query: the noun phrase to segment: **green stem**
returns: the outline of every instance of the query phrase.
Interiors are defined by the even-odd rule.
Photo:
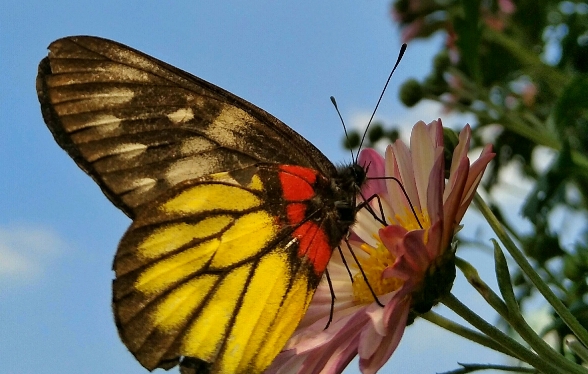
[[[491,364],[474,364],[458,363],[464,368],[459,370],[454,370],[450,372],[442,373],[440,374],[463,374],[472,373],[478,371],[492,370],[493,369],[497,371],[504,372],[529,373],[539,373],[536,369],[531,368],[527,368],[516,366],[497,365]]]
[[[566,344],[570,350],[576,354],[581,358],[584,363],[588,363],[588,349],[581,344],[576,338],[575,336],[570,335],[565,338],[565,340]]]
[[[537,144],[546,146],[558,150],[562,147],[557,138],[557,136],[528,124],[515,113],[502,113],[504,110],[498,110],[502,115],[501,120],[496,121],[501,124],[506,128],[528,139]],[[470,106],[458,103],[452,103],[451,105],[460,111],[472,113],[478,117],[483,117],[487,116],[487,109],[476,110],[471,107]],[[444,104],[440,98],[434,95],[430,95],[426,94],[424,98]],[[493,105],[489,105],[489,101],[487,100],[484,102],[493,108]]]
[[[545,129],[545,127],[538,128],[530,125],[519,116],[518,113],[507,111],[502,114],[502,118],[506,121],[497,121],[502,124],[508,129],[524,137],[537,144],[546,146],[558,150],[561,148],[561,144],[558,139],[557,135],[553,134]]]
[[[542,359],[549,359],[552,364],[556,364],[559,368],[566,369],[565,373],[576,374],[586,374],[587,372],[580,367],[557,353],[531,329],[519,312],[519,308],[515,299],[505,258],[495,242],[495,254],[496,272],[499,286],[504,297],[504,301],[480,278],[476,269],[463,259],[456,257],[456,264],[468,281],[480,294],[488,303],[519,335]]]
[[[506,305],[479,276],[477,270],[470,264],[466,261],[458,257],[455,258],[456,266],[462,271],[467,281],[474,287],[493,309],[497,312],[504,318],[508,317],[508,309]]]
[[[519,360],[522,360],[522,358],[506,349],[501,345],[484,335],[476,331],[459,324],[444,317],[434,312],[430,311],[420,316],[420,317],[438,326],[455,334],[463,337],[478,344],[512,357]]]
[[[521,251],[516,246],[509,236],[506,233],[500,223],[480,196],[476,193],[474,200],[476,205],[509,253],[521,269],[544,297],[552,306],[556,312],[564,322],[572,331],[584,346],[588,346],[588,333],[567,308],[557,297],[534,270]]]
[[[497,242],[493,240],[495,251],[496,274],[500,290],[504,299],[504,304],[506,307],[506,314],[500,314],[509,324],[529,345],[540,357],[549,359],[553,365],[554,364],[570,373],[577,374],[587,374],[587,370],[567,359],[557,352],[542,339],[538,335],[527,323],[521,313],[513,291],[510,275],[506,261],[506,259]]]
[[[510,337],[487,322],[472,311],[457,299],[454,295],[450,293],[441,302],[473,326],[475,327],[509,351],[514,355],[521,358],[522,361],[526,362],[541,372],[547,374],[565,373],[558,368],[529,350],[525,347]]]

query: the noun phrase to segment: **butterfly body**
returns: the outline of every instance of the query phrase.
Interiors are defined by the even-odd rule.
[[[52,42],[49,55],[39,66],[37,89],[44,119],[59,145],[96,181],[108,198],[134,221],[120,242],[114,262],[113,308],[121,339],[146,369],[199,366],[194,362],[203,362],[207,372],[230,373],[262,372],[272,362],[300,321],[325,270],[333,249],[342,241],[355,217],[355,195],[365,179],[365,171],[357,165],[338,169],[310,143],[270,114],[218,87],[124,45],[96,37],[69,37]]]

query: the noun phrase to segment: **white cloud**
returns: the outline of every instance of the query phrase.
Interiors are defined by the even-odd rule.
[[[62,253],[65,247],[65,243],[56,233],[51,230],[39,227],[29,226],[16,226],[12,227],[0,227],[0,282],[4,283],[13,284],[16,282],[27,282],[39,279],[43,274],[44,270],[52,261]]]

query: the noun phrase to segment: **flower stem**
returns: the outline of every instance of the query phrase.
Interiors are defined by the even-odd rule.
[[[474,199],[476,205],[507,250],[521,269],[527,276],[539,291],[551,305],[560,317],[576,336],[584,346],[588,346],[588,333],[556,295],[534,270],[523,254],[517,247],[505,231],[500,223],[477,192]]]
[[[555,351],[542,339],[537,334],[526,322],[521,314],[513,292],[510,276],[506,262],[506,259],[494,240],[496,272],[498,282],[504,301],[480,278],[476,269],[464,260],[458,257],[456,259],[456,264],[464,274],[469,283],[479,292],[493,309],[497,311],[500,315],[540,357],[550,359],[550,363],[556,363],[560,368],[565,369],[571,374],[586,374],[587,372],[581,367],[568,360]]]
[[[456,265],[462,272],[466,278],[466,279],[480,294],[488,303],[491,307],[503,317],[508,316],[508,309],[506,305],[479,276],[477,270],[470,264],[464,260],[456,256]]]
[[[456,370],[450,372],[442,373],[440,374],[463,374],[472,373],[478,371],[483,371],[493,369],[502,372],[530,373],[538,373],[537,369],[531,368],[527,368],[516,366],[495,365],[491,364],[473,364],[459,363],[462,367],[462,369]]]
[[[543,358],[550,359],[552,363],[556,364],[563,369],[570,373],[581,374],[586,374],[588,371],[582,367],[565,358],[557,352],[542,339],[537,334],[527,323],[521,313],[513,291],[509,270],[504,256],[497,242],[493,240],[495,251],[496,274],[500,290],[505,302],[507,310],[507,314],[502,316],[529,345],[538,354]]]
[[[430,311],[420,316],[420,317],[442,328],[476,343],[514,358],[521,360],[519,356],[515,355],[493,340],[482,334],[474,330],[450,320],[434,312]]]
[[[542,339],[537,334],[526,322],[521,314],[513,292],[510,276],[506,262],[506,259],[494,240],[496,272],[499,287],[505,301],[504,301],[480,278],[476,269],[464,260],[458,257],[456,259],[456,264],[464,274],[469,283],[478,291],[493,309],[497,311],[500,315],[540,357],[549,359],[552,364],[556,364],[570,374],[586,374],[587,372],[581,367],[568,360],[555,351]]]
[[[510,337],[487,322],[458,300],[454,295],[450,293],[441,302],[468,322],[509,351],[515,356],[526,362],[538,370],[543,373],[555,374],[558,373],[564,374],[566,373],[529,350],[525,347]]]
[[[581,344],[573,335],[569,335],[565,337],[565,342],[569,349],[576,354],[586,363],[588,363],[588,349]]]

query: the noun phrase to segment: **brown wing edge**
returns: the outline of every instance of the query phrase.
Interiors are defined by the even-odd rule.
[[[49,57],[44,57],[40,63],[38,69],[38,74],[36,80],[36,89],[41,108],[43,118],[58,145],[65,150],[81,169],[86,173],[98,184],[102,191],[112,203],[126,214],[129,218],[134,219],[134,215],[133,210],[129,207],[115,194],[110,191],[102,181],[99,175],[92,166],[82,155],[68,134],[63,131],[63,125],[60,119],[49,100],[47,86],[45,77],[52,74]]]

